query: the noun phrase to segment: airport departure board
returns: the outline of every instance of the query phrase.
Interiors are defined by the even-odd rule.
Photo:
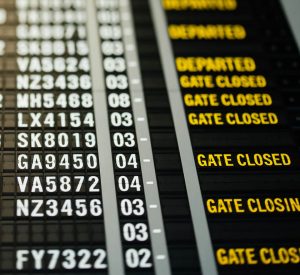
[[[300,275],[300,62],[299,49],[282,2],[278,0],[0,0],[0,246],[0,275],[93,275]]]

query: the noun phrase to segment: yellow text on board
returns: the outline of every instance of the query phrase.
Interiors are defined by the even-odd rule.
[[[229,167],[237,167],[241,168],[246,167],[284,167],[292,165],[292,160],[291,156],[287,153],[199,153],[197,156],[197,162],[199,167],[204,168],[220,167],[224,168]]]
[[[232,11],[237,9],[237,1],[235,0],[163,0],[163,6],[165,10],[174,10],[178,11],[191,10],[195,10],[199,11],[204,10],[213,10],[228,11]]]
[[[209,214],[237,214],[250,213],[254,214],[291,213],[300,213],[300,203],[298,197],[291,197],[259,198],[255,197],[251,198],[237,198],[210,198],[206,200],[206,209]]]
[[[255,60],[251,57],[235,57],[228,56],[224,57],[176,57],[176,67],[178,72],[252,72],[256,70],[256,64]]]
[[[227,88],[264,88],[268,85],[265,76],[261,75],[219,75],[215,76],[211,75],[183,75],[179,77],[179,81],[182,88],[206,88],[210,89],[215,88],[222,88],[220,89]]]
[[[279,248],[267,247],[256,248],[252,247],[244,248],[243,247],[237,248],[220,248],[216,250],[216,258],[219,265],[226,266],[254,265],[260,264],[265,265],[295,265],[300,263],[300,247],[293,246],[295,247],[277,247]]]
[[[228,113],[208,112],[203,113],[188,113],[188,121],[191,126],[250,126],[258,126],[262,125],[273,126],[279,124],[279,120],[277,114],[272,112],[254,112],[250,113],[246,112],[242,113],[236,113],[232,112]]]
[[[182,24],[177,25],[172,23],[168,28],[169,35],[172,40],[231,40],[244,40],[247,36],[246,28],[242,25],[237,25],[239,24],[234,25],[210,24],[206,25]]]
[[[271,95],[264,93],[245,93],[247,94],[240,93],[236,94],[228,93],[223,93],[220,95],[215,93],[211,93],[191,94],[189,93],[184,95],[184,102],[185,106],[190,107],[216,107],[220,106],[227,107],[252,107],[271,106],[273,102]]]

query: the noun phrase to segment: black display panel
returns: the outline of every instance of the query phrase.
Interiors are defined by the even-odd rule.
[[[256,274],[295,275],[300,274],[300,222],[299,218],[300,116],[300,67],[299,50],[281,1],[276,0],[6,0],[0,2],[0,192],[0,274],[9,275],[49,274],[170,275],[252,275]]]

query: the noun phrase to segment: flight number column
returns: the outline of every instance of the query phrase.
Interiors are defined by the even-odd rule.
[[[1,197],[0,204],[0,241],[1,245],[0,252],[0,269],[7,271],[15,270],[15,256],[16,252],[14,248],[16,241],[15,233],[17,225],[14,214],[15,198],[15,183],[14,174],[15,170],[14,145],[14,137],[15,119],[14,112],[15,102],[10,91],[15,89],[15,78],[12,74],[16,66],[11,66],[10,56],[14,56],[15,50],[15,27],[16,21],[14,1],[0,2],[0,66],[1,70],[0,83],[0,123],[1,127],[0,138],[0,146],[1,150],[0,155],[1,159],[0,168],[1,177],[0,186]]]
[[[120,18],[119,1],[105,1],[96,1],[97,5],[97,17],[99,24],[100,47],[103,58],[103,64],[108,106],[108,113],[110,126],[114,168],[119,212],[120,226],[126,274],[137,274],[141,272],[144,274],[153,274],[153,269],[152,250],[150,240],[147,214],[138,148],[135,130],[135,119],[132,112],[132,105],[129,90],[129,82],[127,74],[127,67],[124,52],[126,46],[123,41],[123,35],[120,23]]]
[[[15,214],[9,218],[18,220],[25,227],[29,228],[25,236],[29,242],[19,242],[16,253],[16,263],[14,268],[20,272],[49,271],[64,274],[71,269],[74,275],[87,269],[89,273],[106,274],[107,264],[104,234],[102,200],[92,95],[85,22],[87,15],[85,11],[85,1],[78,0],[70,1],[21,1],[16,1],[16,11],[18,18],[16,29],[17,56],[15,62],[16,67],[15,122],[15,148],[11,148],[16,159],[16,175],[15,179],[16,189]]]

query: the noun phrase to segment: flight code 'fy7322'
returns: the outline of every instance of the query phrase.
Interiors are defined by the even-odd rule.
[[[74,269],[107,269],[106,258],[106,254],[105,250],[101,249],[87,250],[89,249],[81,249],[77,250],[71,249],[65,249],[61,250],[55,249],[50,249],[46,250],[42,249],[35,249],[29,250],[26,249],[22,250],[18,250],[16,253],[16,270],[22,270],[30,268],[37,270],[52,270],[56,269],[60,267],[65,270]],[[29,262],[34,266],[29,267]]]

